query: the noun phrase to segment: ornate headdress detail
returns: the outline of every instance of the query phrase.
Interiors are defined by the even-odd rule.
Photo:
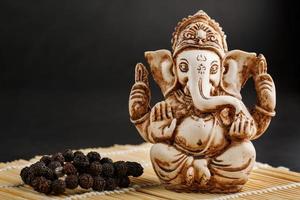
[[[185,48],[210,49],[214,50],[222,58],[227,50],[226,36],[217,22],[210,18],[204,11],[200,10],[194,15],[187,18],[182,19],[182,21],[178,23],[173,34],[172,42],[173,54],[174,57]]]

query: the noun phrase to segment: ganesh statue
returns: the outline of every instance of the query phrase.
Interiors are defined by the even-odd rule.
[[[254,166],[256,157],[256,151],[251,141],[261,136],[266,130],[270,123],[271,119],[275,114],[276,99],[274,82],[268,73],[266,60],[262,54],[251,53],[239,50],[227,50],[226,36],[217,22],[212,19],[203,11],[199,11],[195,14],[183,19],[178,24],[172,36],[172,51],[166,50],[149,51],[145,52],[145,57],[148,63],[152,75],[162,92],[165,99],[150,107],[150,92],[148,78],[149,72],[143,64],[138,63],[135,68],[135,82],[131,90],[129,100],[129,112],[131,120],[144,140],[153,144],[150,151],[150,158],[155,172],[165,188],[177,191],[197,192],[201,191],[210,192],[235,192],[240,191],[249,178],[250,173]],[[256,104],[250,109],[242,102],[241,89],[249,78],[253,79],[256,92]]]

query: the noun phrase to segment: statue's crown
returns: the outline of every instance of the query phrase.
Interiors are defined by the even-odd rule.
[[[182,19],[177,25],[173,34],[172,40],[172,44],[173,54],[174,57],[184,49],[189,48],[205,49],[209,49],[213,50],[222,58],[227,50],[226,36],[217,22],[209,17],[204,11],[200,10],[195,14]]]

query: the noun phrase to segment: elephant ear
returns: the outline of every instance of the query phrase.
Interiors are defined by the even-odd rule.
[[[165,98],[172,90],[173,90],[176,84],[176,76],[174,71],[172,55],[170,51],[163,49],[161,50],[153,51],[149,51],[145,52],[145,57],[148,62],[150,66],[151,72],[154,79],[159,86]]]
[[[221,85],[222,89],[228,94],[233,96],[239,99],[243,99],[240,93],[241,89],[251,75],[251,68],[255,65],[256,59],[256,53],[251,53],[239,50],[233,50],[228,52],[227,52],[223,61],[224,70],[222,78]]]

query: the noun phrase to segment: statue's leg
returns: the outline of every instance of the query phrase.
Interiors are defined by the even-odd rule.
[[[182,188],[182,184],[187,186],[193,183],[194,179],[194,171],[191,167],[193,161],[193,157],[189,156],[178,150],[173,146],[161,143],[158,143],[153,145],[150,152],[150,156],[153,167],[157,175],[162,183],[164,183],[167,188],[172,189],[178,189]]]
[[[234,192],[239,191],[246,182],[247,182],[249,173],[250,173],[255,163],[256,153],[252,143],[249,141],[243,141],[241,142],[232,142],[226,150],[221,154],[212,159],[209,163],[209,168],[211,172],[212,176],[209,183],[211,185],[212,191],[229,192]]]

